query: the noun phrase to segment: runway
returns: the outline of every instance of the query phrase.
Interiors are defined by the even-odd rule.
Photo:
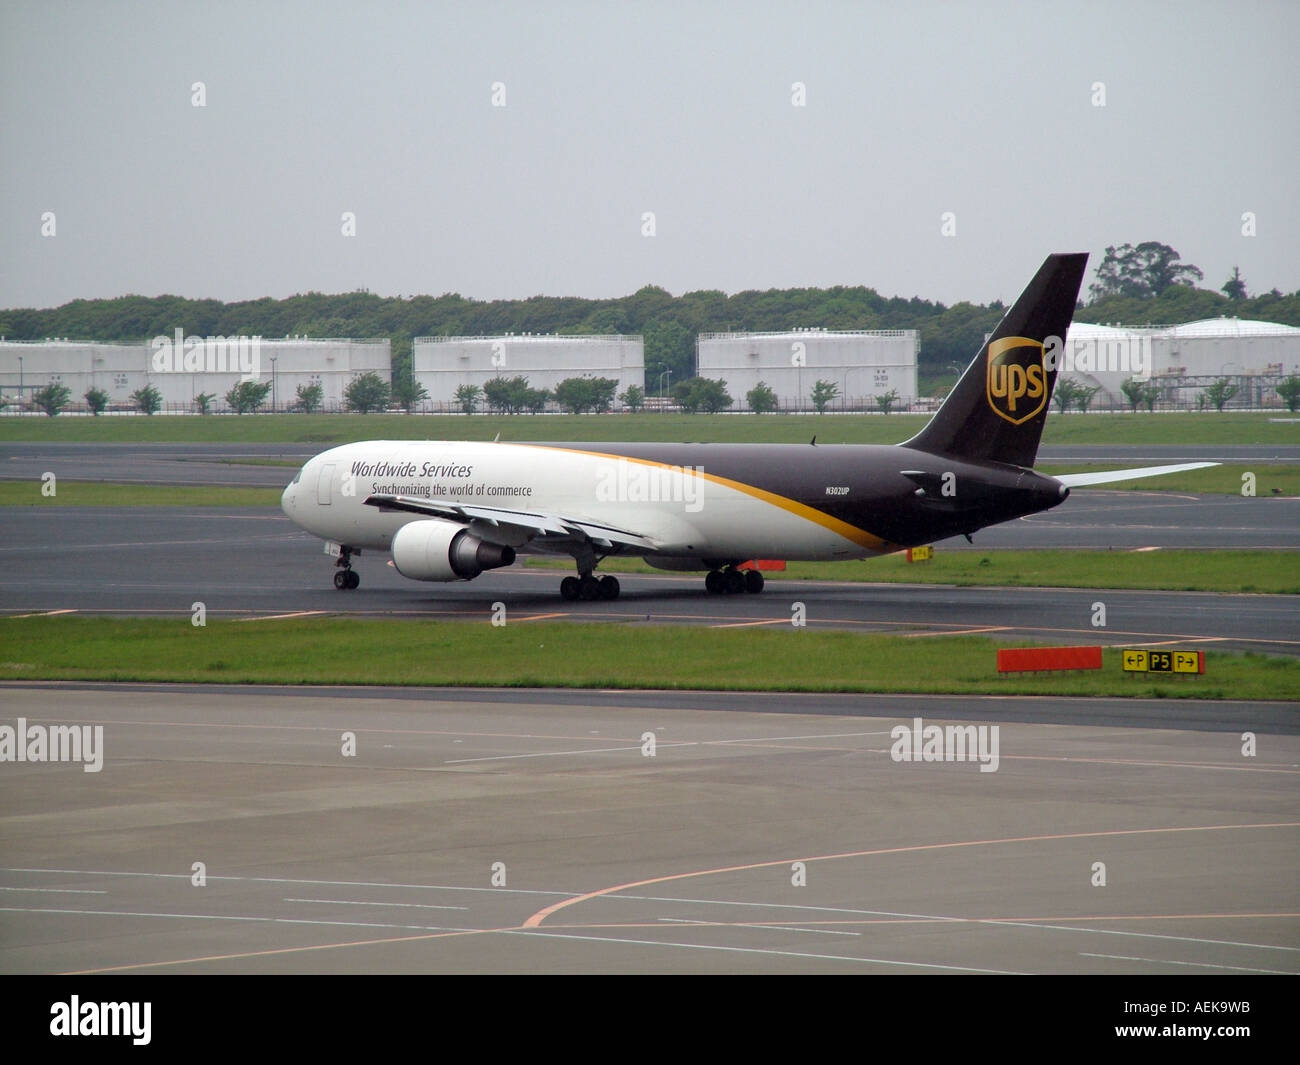
[[[119,483],[233,485],[283,488],[293,476],[294,468],[336,443],[345,442],[341,439],[332,443],[252,444],[225,443],[117,443],[113,444],[0,442],[0,480],[28,480],[38,483],[45,472],[52,472],[62,479]],[[1105,464],[1120,468],[1197,461],[1300,465],[1300,445],[1045,445],[1039,449],[1038,464],[1071,463]],[[250,460],[291,465],[246,465]]]
[[[485,621],[499,601],[513,618],[548,617],[585,621],[716,626],[789,623],[794,602],[802,602],[808,625],[871,632],[980,632],[1004,638],[1032,638],[1061,643],[1148,644],[1195,641],[1201,646],[1300,654],[1300,604],[1294,596],[1072,589],[998,588],[772,580],[761,596],[708,596],[695,574],[623,575],[623,593],[616,602],[563,602],[557,593],[562,570],[516,567],[484,574],[473,581],[431,585],[405,580],[386,564],[386,556],[361,555],[356,564],[363,583],[356,592],[338,593],[331,585],[332,564],[315,538],[297,529],[278,511],[259,508],[13,508],[5,510],[6,535],[0,554],[6,578],[0,588],[0,613],[15,615],[71,611],[93,614],[185,616],[201,601],[212,618],[296,614]],[[974,547],[1080,544],[1086,529],[1090,548],[1125,531],[1111,520],[1100,537],[1092,526],[1120,514],[1149,519],[1127,529],[1130,541],[1163,543],[1171,529],[1225,539],[1210,515],[1237,522],[1235,535],[1252,542],[1296,542],[1300,522],[1281,528],[1300,507],[1300,500],[1168,500],[1105,492],[1035,518],[978,533]],[[1192,510],[1204,525],[1152,527],[1150,522]],[[1106,627],[1092,626],[1095,602],[1107,604]],[[941,550],[968,548],[959,538],[942,544]],[[860,562],[864,572],[889,560]],[[1222,517],[1239,505],[1240,519]]]
[[[8,719],[103,726],[103,770],[89,774],[76,764],[4,764],[0,774],[0,970],[9,973],[623,972],[1080,973],[1300,973],[1300,892],[1294,876],[1300,737],[1269,731],[1266,704],[1177,705],[1103,700],[953,700],[945,698],[634,693],[240,690],[158,686],[8,685],[0,689]],[[989,773],[973,762],[899,762],[890,756],[893,726],[943,722],[954,702],[999,727],[999,765]],[[1242,756],[1242,725],[1256,726],[1257,755]]]

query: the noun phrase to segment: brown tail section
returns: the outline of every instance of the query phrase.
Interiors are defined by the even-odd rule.
[[[1055,383],[1058,363],[1086,267],[1088,253],[1050,255],[978,353],[937,413],[920,433],[903,445],[926,452],[1032,468]]]

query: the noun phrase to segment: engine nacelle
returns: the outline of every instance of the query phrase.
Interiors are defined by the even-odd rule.
[[[424,581],[472,580],[484,571],[513,564],[517,555],[513,548],[486,542],[471,534],[463,526],[437,519],[413,521],[401,527],[393,537],[391,551],[395,567],[404,577]]]

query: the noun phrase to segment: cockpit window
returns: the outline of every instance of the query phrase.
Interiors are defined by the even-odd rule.
[[[303,468],[300,468],[293,479],[292,484],[298,484],[301,480],[303,472]]]

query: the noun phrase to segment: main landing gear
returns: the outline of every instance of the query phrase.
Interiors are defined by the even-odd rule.
[[[766,581],[758,570],[741,570],[729,566],[722,570],[714,569],[707,574],[705,582],[706,590],[712,594],[737,594],[744,593],[759,594],[763,589]]]
[[[562,598],[567,601],[588,600],[612,600],[618,598],[620,591],[620,584],[615,577],[608,575],[598,578],[589,573],[579,577],[569,576],[562,580],[560,589]]]
[[[560,590],[562,598],[567,601],[576,601],[613,600],[619,597],[620,585],[615,577],[608,575],[597,577],[593,573],[597,564],[605,555],[598,557],[589,544],[583,544],[571,549],[579,571],[579,577],[569,576],[562,580]]]
[[[336,569],[333,580],[334,585],[337,590],[353,590],[357,588],[360,582],[359,575],[351,567],[351,556],[354,550],[343,545],[336,562]]]

